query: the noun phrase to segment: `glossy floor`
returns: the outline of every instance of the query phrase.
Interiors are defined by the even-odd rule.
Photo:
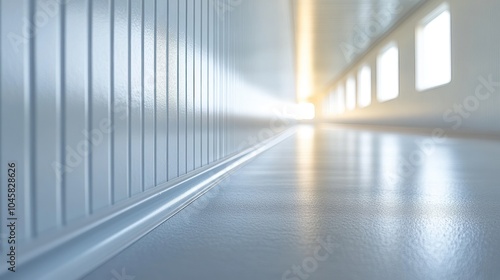
[[[313,127],[305,126],[299,128],[296,134],[259,156],[201,198],[124,251],[88,275],[85,279],[123,279],[150,280],[171,279],[176,280],[209,279],[219,280],[324,279],[498,279],[500,272],[500,146],[499,140],[450,137],[432,138],[430,134],[362,129],[353,127],[323,126]]]

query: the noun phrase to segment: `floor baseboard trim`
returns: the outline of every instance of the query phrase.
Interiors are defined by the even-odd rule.
[[[52,238],[51,242],[32,249],[31,255],[25,257],[26,261],[17,267],[17,272],[0,274],[1,279],[33,279],[46,280],[63,279],[67,280],[80,279],[170,218],[218,184],[223,178],[260,154],[286,139],[295,133],[295,128],[291,128],[265,142],[236,155],[179,181],[158,186],[145,197],[122,206],[111,214],[106,215],[72,232],[64,232],[65,239]]]

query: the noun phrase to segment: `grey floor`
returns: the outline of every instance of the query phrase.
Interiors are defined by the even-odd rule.
[[[447,137],[433,142],[429,133],[393,132],[323,125],[318,127],[301,127],[297,133],[252,161],[210,192],[83,279],[168,280],[215,279],[219,280],[322,279],[500,279],[500,144],[499,140]]]

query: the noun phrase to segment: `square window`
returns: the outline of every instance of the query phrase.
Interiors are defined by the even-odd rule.
[[[397,46],[394,42],[385,48],[385,50],[377,57],[377,98],[379,102],[383,102],[391,100],[397,98],[399,95],[399,51]]]
[[[446,84],[451,83],[451,16],[448,4],[443,4],[421,21],[416,31],[416,86],[417,90],[421,91]]]
[[[364,65],[361,69],[358,74],[358,103],[359,107],[363,108],[369,106],[371,103],[371,96],[372,92],[371,88],[372,84],[371,79],[371,69],[368,65]]]

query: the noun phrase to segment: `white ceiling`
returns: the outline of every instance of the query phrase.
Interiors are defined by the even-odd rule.
[[[293,7],[296,43],[300,47],[300,38],[311,38],[311,47],[312,51],[311,64],[312,77],[310,94],[320,93],[354,61],[379,39],[418,5],[427,0],[291,0]],[[312,15],[307,17],[312,23],[305,28],[301,28],[301,15],[303,22],[304,12],[304,5],[310,5],[308,9]],[[367,32],[368,26],[372,27],[373,32]],[[300,60],[299,53],[295,59]],[[311,34],[302,34],[307,32]]]

